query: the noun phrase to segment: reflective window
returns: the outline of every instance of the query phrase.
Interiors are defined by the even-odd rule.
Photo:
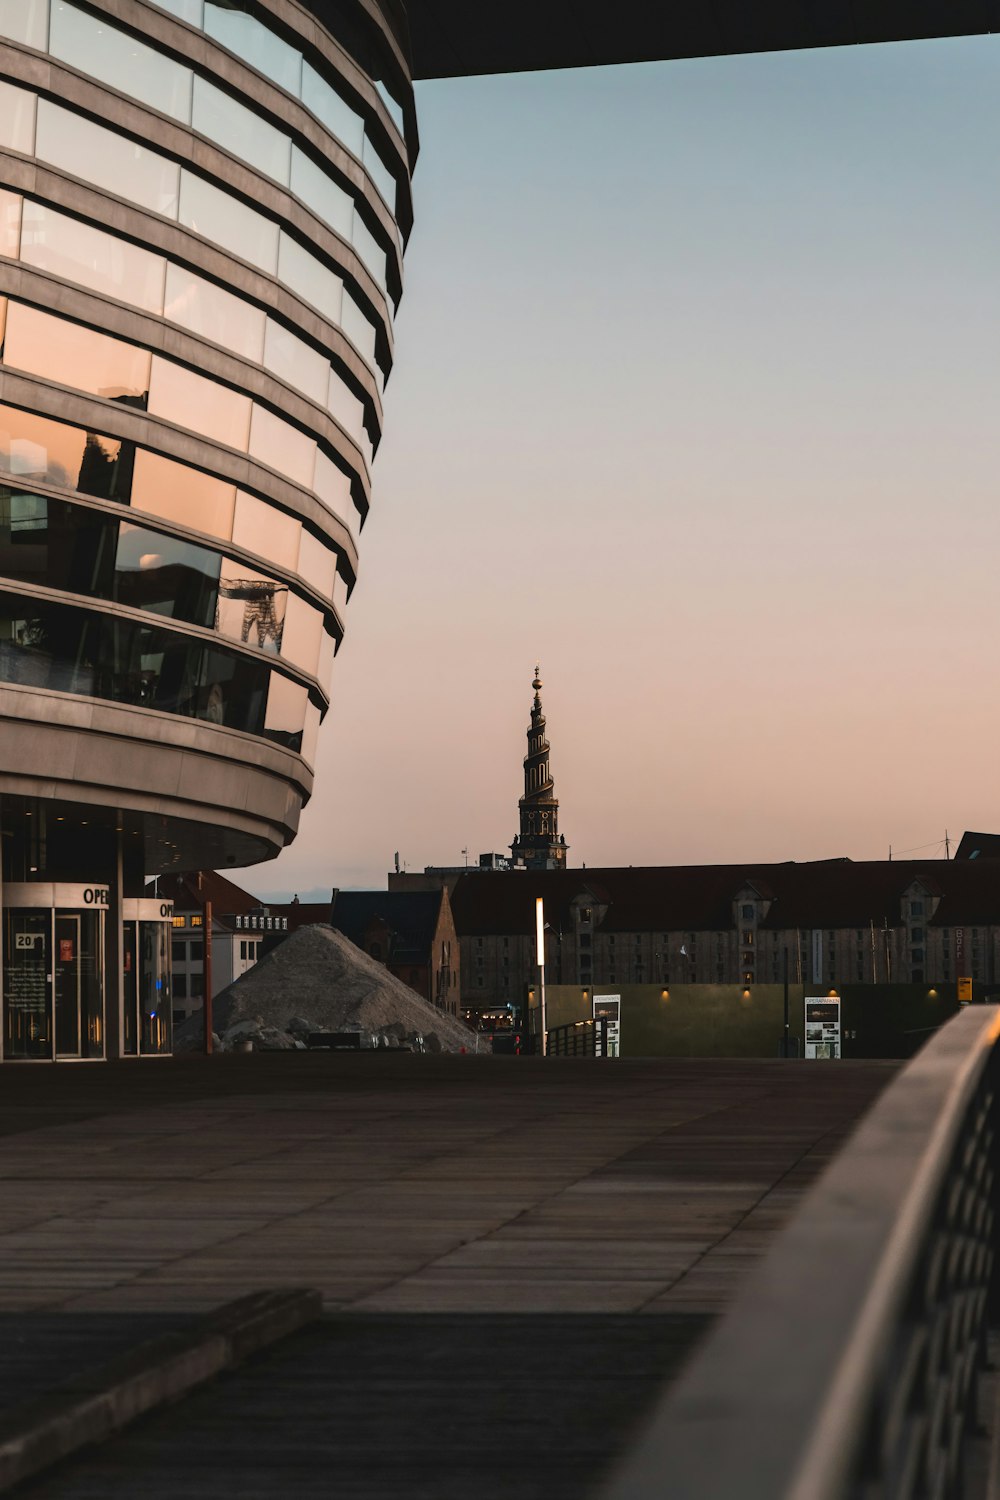
[[[135,204],[172,218],[177,216],[179,169],[177,164],[118,133],[100,126],[45,99],[39,99],[35,152],[40,159]]]
[[[387,255],[355,209],[352,223],[351,240],[362,260],[378,285],[385,291],[386,285]]]
[[[21,196],[0,188],[0,255],[17,259],[19,251],[21,220]]]
[[[78,221],[31,200],[24,201],[21,241],[21,259],[37,268],[147,311],[158,313],[162,312],[165,262],[162,257]]]
[[[252,495],[238,490],[232,529],[232,542],[291,570],[297,570],[302,529],[301,522]]]
[[[160,516],[187,528],[225,539],[230,538],[235,500],[235,487],[198,470],[140,449],[136,454],[131,508]]]
[[[35,112],[35,94],[6,82],[0,82],[0,146],[30,156],[34,150]]]
[[[223,562],[219,588],[218,629],[223,635],[266,651],[284,654],[282,637],[288,598],[288,586],[249,569],[243,562],[226,558]]]
[[[202,28],[204,7],[203,0],[154,0],[158,5],[192,26]]]
[[[262,363],[275,376],[321,405],[325,403],[329,383],[330,367],[326,358],[300,338],[272,319],[267,318]]]
[[[358,112],[352,109],[315,69],[310,62],[302,62],[302,102],[338,141],[342,142],[355,156],[360,157],[365,144],[365,124]]]
[[[266,316],[262,310],[252,306],[200,276],[174,264],[167,264],[164,317],[247,359],[259,362],[262,356]]]
[[[61,0],[54,0],[51,10],[49,52],[83,72],[142,101],[150,107],[188,123],[191,111],[191,70],[118,28]]]
[[[290,188],[323,222],[349,242],[354,211],[354,202],[351,196],[335,184],[327,174],[307,155],[297,147],[292,146]]]
[[[149,384],[150,354],[146,350],[20,303],[10,302],[3,351],[3,363],[67,386],[131,406],[145,408]]]
[[[48,0],[0,0],[0,35],[43,52],[47,46],[48,16]]]
[[[280,237],[278,277],[287,287],[316,309],[332,323],[339,325],[341,321],[344,294],[343,281],[297,242],[283,232]]]
[[[134,451],[132,443],[90,432],[3,404],[0,408],[0,469],[22,481],[33,479],[77,489],[83,493],[128,502]]]
[[[321,716],[319,708],[310,701],[306,704],[305,721],[300,752],[307,764],[312,768],[315,764],[319,729]]]
[[[350,478],[321,450],[317,448],[313,484],[314,494],[335,514],[351,526],[356,525],[356,513],[352,497]]]
[[[265,408],[255,404],[251,418],[249,451],[251,456],[304,487],[312,486],[316,449],[316,441]]]
[[[276,271],[278,263],[278,226],[215,186],[183,168],[181,172],[180,203],[180,221],[198,234],[231,253],[272,274]]]
[[[396,201],[396,180],[394,175],[385,164],[369,138],[366,136],[363,143],[362,160],[371,178],[387,206],[395,213]]]
[[[302,55],[252,16],[229,5],[218,4],[211,0],[205,0],[204,28],[207,33],[242,59],[288,92],[299,95]]]
[[[329,697],[336,642],[333,636],[325,628],[321,636],[319,657],[316,675],[320,686],[326,695]]]
[[[304,687],[277,674],[272,674],[268,697],[264,732],[266,736],[294,750],[300,749],[308,699],[308,693]]]
[[[288,597],[281,648],[283,656],[289,661],[312,675],[317,675],[321,638],[323,631],[323,617],[321,612],[297,596]]]
[[[0,596],[0,680],[135,705],[227,726],[298,748],[304,718],[303,689],[270,671],[266,663],[157,626],[68,605],[3,592]]]
[[[337,560],[337,554],[327,541],[319,539],[303,527],[301,536],[299,562],[299,574],[322,597],[329,600],[334,598],[334,578]]]
[[[120,603],[210,628],[215,626],[221,558],[218,553],[184,540],[123,521],[120,525],[115,556],[115,587],[113,597]]]
[[[289,181],[290,138],[285,135],[228,94],[199,76],[194,81],[192,124],[194,129],[224,149],[285,186]]]
[[[251,403],[249,398],[180,365],[153,355],[149,397],[150,413],[240,450],[246,451]]]
[[[24,492],[11,487],[0,487],[0,574],[21,583],[39,583],[83,594],[108,592],[116,521],[65,501]]]
[[[381,80],[375,80],[375,87],[398,131],[401,138],[405,138],[405,122],[403,109]]]
[[[362,445],[369,442],[364,424],[364,405],[350,390],[335,370],[331,368],[327,397],[328,410],[341,427],[357,442]]]
[[[369,365],[374,366],[376,346],[376,328],[345,287],[343,294],[343,304],[341,322],[344,331]]]

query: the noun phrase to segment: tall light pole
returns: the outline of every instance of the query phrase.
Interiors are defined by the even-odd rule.
[[[543,898],[536,898],[536,957],[539,970],[540,998],[541,1053],[544,1057],[547,1052],[545,981],[545,951]]]

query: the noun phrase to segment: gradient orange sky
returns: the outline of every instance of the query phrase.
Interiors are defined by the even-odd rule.
[[[266,897],[384,883],[396,849],[413,870],[508,846],[515,832],[534,660],[540,659],[560,818],[574,866],[883,856],[1000,824],[997,783],[998,333],[1000,329],[1000,39],[981,38],[422,84],[417,91],[423,146],[415,177],[416,215],[372,507],[317,764],[317,789],[296,842],[278,861],[235,877]]]

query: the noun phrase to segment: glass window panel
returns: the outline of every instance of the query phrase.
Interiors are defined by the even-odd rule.
[[[287,586],[249,568],[244,562],[227,558],[223,560],[219,587],[218,626],[220,633],[230,638],[274,654],[283,653],[283,634],[288,596]]]
[[[328,389],[330,368],[327,359],[297,336],[272,319],[267,318],[264,340],[263,363],[270,372],[320,405],[324,403]]]
[[[36,153],[40,159],[135,204],[172,218],[177,218],[179,165],[123,136],[41,98],[38,106]]]
[[[192,122],[193,128],[236,157],[283,184],[288,185],[291,144],[288,137],[223,91],[200,77],[195,77]]]
[[[255,18],[240,10],[205,0],[204,28],[207,33],[285,90],[297,96],[299,92],[302,55]]]
[[[293,750],[300,749],[308,699],[307,690],[299,684],[291,681],[279,673],[272,671],[267,696],[267,709],[263,731],[265,736]]]
[[[21,257],[28,264],[145,310],[157,313],[162,312],[165,262],[163,258],[30,200],[24,200]]]
[[[320,539],[303,527],[301,538],[298,570],[301,576],[324,599],[334,599],[334,581],[337,559],[337,553],[327,541]]]
[[[209,241],[272,274],[276,271],[278,258],[278,226],[233,197],[184,169],[181,173],[180,204],[180,221]]]
[[[41,583],[76,593],[112,597],[113,561],[118,520],[63,500],[5,487],[0,489],[0,572],[6,577],[29,583]]]
[[[344,331],[369,365],[375,365],[376,328],[345,287],[343,294],[343,304],[341,322]]]
[[[311,768],[315,765],[320,721],[320,709],[308,701],[306,708],[305,720],[300,754]]]
[[[381,80],[375,80],[375,86],[383,103],[388,111],[401,137],[405,137],[405,122],[403,109]]]
[[[316,675],[320,686],[329,698],[336,643],[335,638],[325,628],[321,636],[319,656]]]
[[[48,0],[0,0],[0,35],[44,52],[47,47],[48,19]]]
[[[371,178],[386,204],[395,215],[396,208],[396,180],[394,175],[386,165],[366,134],[363,145],[362,160]]]
[[[379,286],[386,290],[387,260],[386,253],[355,210],[353,217],[351,240],[363,262]]]
[[[210,628],[215,626],[221,558],[218,553],[184,540],[123,521],[120,526],[116,552],[114,598],[120,603]]]
[[[251,402],[249,398],[180,365],[153,355],[148,411],[178,425],[245,452],[249,427]]]
[[[167,264],[164,317],[247,359],[259,362],[264,346],[265,313],[205,279],[179,266]]]
[[[2,353],[2,347],[6,324],[7,302],[7,298],[0,298],[0,353]]]
[[[21,218],[21,196],[6,190],[0,189],[0,255],[17,259],[19,253]]]
[[[35,95],[27,90],[0,81],[0,146],[27,155],[34,154],[35,115]]]
[[[209,647],[204,651],[201,680],[196,701],[195,713],[197,717],[253,733],[267,733],[263,726],[269,671],[266,664]]]
[[[294,594],[288,598],[281,644],[282,656],[294,665],[313,675],[317,673],[323,625],[323,614],[317,609]]]
[[[225,539],[231,536],[236,487],[203,472],[140,449],[136,454],[131,508],[157,515],[186,527]]]
[[[249,451],[251,456],[306,488],[312,485],[316,451],[315,441],[265,408],[254,403],[251,417]]]
[[[280,238],[278,266],[278,278],[293,292],[315,308],[332,323],[340,325],[344,292],[342,280],[295,240],[282,231]]]
[[[128,501],[133,448],[119,439],[94,433],[8,406],[0,406],[0,468],[22,481],[34,479],[77,489],[83,493]]]
[[[332,87],[306,60],[302,68],[302,82],[301,97],[303,102],[326,127],[334,137],[358,158],[362,157],[364,146],[364,126],[362,117],[347,104]]]
[[[188,123],[191,110],[191,70],[100,18],[80,10],[62,0],[52,0],[49,52],[81,71],[139,100],[150,107]]]
[[[352,498],[350,478],[317,447],[313,483],[314,493],[329,509],[352,528],[356,523],[356,512]]]
[[[335,183],[319,165],[297,147],[293,145],[291,157],[291,189],[321,220],[346,240],[350,241],[354,205],[352,197]]]
[[[237,491],[232,532],[233,543],[272,560],[277,564],[293,570],[297,568],[302,527],[300,521],[257,498],[242,491]]]
[[[126,405],[144,408],[149,384],[150,354],[146,350],[20,303],[10,304],[3,355],[4,362],[11,366]]]
[[[329,382],[327,404],[330,413],[343,429],[360,444],[364,442],[367,436],[364,424],[364,405],[349,389],[337,372],[331,368]]]
[[[155,0],[156,4],[191,25],[201,29],[203,22],[203,0]]]

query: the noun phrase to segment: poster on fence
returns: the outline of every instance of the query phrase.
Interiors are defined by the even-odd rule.
[[[841,1009],[840,998],[831,996],[817,997],[806,996],[805,1001],[805,1059],[835,1059],[841,1057]]]
[[[620,1014],[621,998],[620,994],[595,994],[593,998],[593,1015],[595,1020],[604,1016],[607,1021],[607,1057],[619,1057],[620,1035]]]

